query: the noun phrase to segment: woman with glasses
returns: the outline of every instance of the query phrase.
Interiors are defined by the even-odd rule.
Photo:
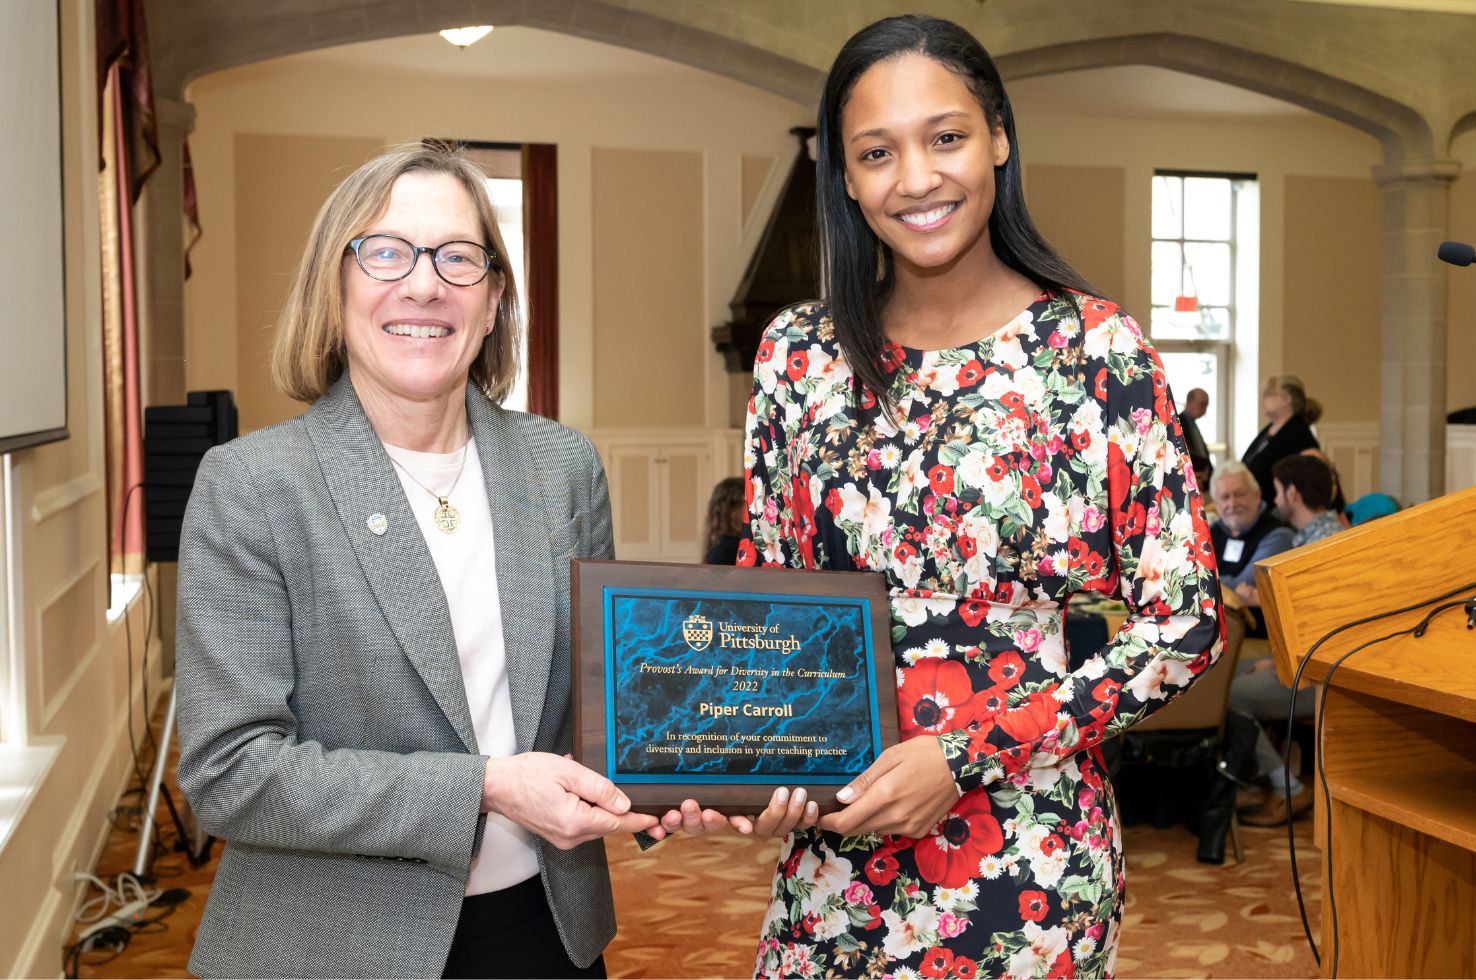
[[[517,372],[516,292],[481,174],[466,158],[441,148],[416,146],[384,154],[361,167],[332,193],[316,221],[280,320],[272,364],[278,387],[310,406],[304,415],[211,450],[200,467],[183,530],[178,602],[179,780],[200,821],[226,844],[196,942],[190,969],[204,976],[604,976],[601,951],[616,930],[601,836],[615,832],[700,830],[723,820],[690,804],[663,821],[637,814],[611,782],[564,757],[571,747],[568,563],[575,557],[612,557],[611,520],[604,471],[589,441],[552,421],[499,408]]]
[[[1214,555],[1162,366],[1137,325],[1116,305],[1097,297],[1037,233],[1025,206],[1012,111],[993,61],[975,38],[947,20],[908,16],[879,21],[850,38],[836,58],[824,89],[816,131],[822,302],[797,305],[774,318],[760,346],[748,422],[750,538],[741,546],[739,563],[882,572],[890,588],[901,741],[837,795],[844,806],[822,817],[801,789],[779,792],[766,811],[739,828],[785,836],[757,958],[758,973],[787,976],[1098,976],[1112,973],[1124,896],[1122,843],[1099,743],[1165,704],[1202,674],[1221,649]],[[1100,649],[1065,649],[1063,619],[1068,598],[1079,591],[1121,596],[1132,610],[1122,630]]]

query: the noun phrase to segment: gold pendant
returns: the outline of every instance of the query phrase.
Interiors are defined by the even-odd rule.
[[[461,521],[459,511],[449,504],[448,498],[438,498],[440,504],[434,513],[434,521],[439,530],[448,534],[455,533],[459,528]]]

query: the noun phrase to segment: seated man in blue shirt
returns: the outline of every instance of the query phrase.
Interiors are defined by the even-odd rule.
[[[1239,462],[1228,462],[1215,471],[1211,479],[1210,492],[1218,515],[1211,528],[1222,588],[1233,590],[1250,608],[1254,624],[1247,636],[1266,638],[1266,630],[1260,611],[1260,600],[1255,588],[1254,563],[1292,548],[1292,532],[1274,516],[1269,505],[1263,501],[1257,480],[1248,467]]]
[[[1258,725],[1255,753],[1258,778],[1274,790],[1256,799],[1255,793],[1247,795],[1248,812],[1242,813],[1241,822],[1253,826],[1277,826],[1311,809],[1313,801],[1311,787],[1303,785],[1294,772],[1283,778],[1285,765],[1262,726],[1269,721],[1286,721],[1292,691],[1280,682],[1269,657],[1242,663],[1230,689],[1229,709],[1255,719]],[[1334,485],[1332,470],[1323,460],[1307,455],[1294,455],[1278,461],[1272,469],[1278,512],[1284,515],[1296,531],[1290,543],[1294,548],[1313,543],[1344,529],[1331,505]],[[1298,720],[1310,719],[1314,715],[1313,690],[1304,686],[1298,690],[1292,717]]]

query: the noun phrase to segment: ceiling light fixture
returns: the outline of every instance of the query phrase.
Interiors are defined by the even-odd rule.
[[[482,39],[494,29],[490,24],[481,26],[472,26],[448,29],[439,32],[440,36],[450,43],[460,48],[464,49]]]

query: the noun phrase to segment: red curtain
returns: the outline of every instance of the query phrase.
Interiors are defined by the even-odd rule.
[[[523,214],[527,279],[525,286],[528,331],[527,346],[528,411],[554,419],[558,414],[558,220],[557,197],[557,146],[550,144],[524,144],[522,148]]]
[[[96,0],[96,53],[98,70],[100,145],[103,171],[100,190],[103,208],[105,326],[104,330],[105,414],[109,550],[113,572],[142,572],[144,553],[142,405],[140,370],[140,311],[133,209],[145,182],[161,161],[143,0]]]
[[[143,185],[160,162],[156,113],[143,0],[96,0],[96,40],[98,97],[100,106],[111,69],[116,65],[120,71],[114,82],[120,91],[124,137],[120,145],[120,156],[126,155],[132,175],[128,198],[130,202],[136,202]],[[99,110],[100,125],[104,114]]]

